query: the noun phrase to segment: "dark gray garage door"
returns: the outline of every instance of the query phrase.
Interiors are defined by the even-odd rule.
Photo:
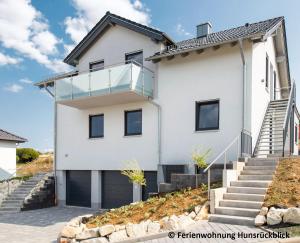
[[[102,174],[102,207],[105,208],[109,209],[110,208],[114,208],[118,207],[131,203],[133,198],[133,185],[129,182],[128,177],[122,175],[120,171],[103,171]]]
[[[91,172],[89,171],[66,171],[66,204],[74,206],[91,207]]]
[[[156,192],[158,191],[157,182],[157,171],[145,171],[144,173],[146,181],[146,186],[143,186],[142,191],[142,198],[143,200],[147,200],[149,196],[149,193]]]

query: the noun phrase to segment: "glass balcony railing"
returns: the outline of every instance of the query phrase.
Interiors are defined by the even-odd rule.
[[[57,101],[70,100],[76,99],[84,97],[105,95],[108,94],[120,92],[132,91],[140,95],[147,97],[153,97],[154,73],[148,69],[136,63],[132,62],[131,63],[113,66],[100,70],[94,70],[87,72],[78,73],[78,75],[74,75],[57,81],[55,85],[55,96]]]

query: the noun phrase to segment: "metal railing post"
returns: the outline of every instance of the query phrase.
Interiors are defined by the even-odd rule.
[[[109,89],[109,93],[111,93],[111,69],[108,70],[109,76],[108,85],[109,87],[108,86]]]
[[[91,96],[91,71],[88,76],[89,78],[89,96]]]
[[[227,154],[227,151],[225,151],[224,156],[224,170],[226,170]]]
[[[208,200],[210,200],[210,168],[208,171]],[[196,174],[196,176],[197,176],[197,175]]]
[[[144,96],[144,89],[145,83],[144,76],[145,78],[144,73],[144,68],[142,68],[142,93]]]
[[[71,99],[73,100],[74,99],[73,92],[73,77],[71,77]]]

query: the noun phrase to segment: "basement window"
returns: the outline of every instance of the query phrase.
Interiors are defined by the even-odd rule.
[[[212,130],[216,130],[219,129],[219,100],[212,100],[214,101],[196,102],[196,131]]]
[[[140,135],[142,134],[142,111],[140,108],[139,110],[127,111],[125,111],[125,136]]]
[[[102,114],[98,115],[90,115],[89,118],[89,138],[99,138],[104,137],[104,115]]]

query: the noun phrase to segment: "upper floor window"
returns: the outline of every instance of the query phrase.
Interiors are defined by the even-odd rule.
[[[266,66],[265,81],[265,87],[268,88],[269,86],[269,58],[267,54],[266,56]]]
[[[127,111],[125,111],[125,136],[136,135],[141,135],[142,133],[142,111],[140,108],[139,110]]]
[[[101,61],[92,62],[89,64],[89,68],[91,72],[94,71],[96,71],[104,69],[104,60],[99,60]]]
[[[212,130],[219,129],[219,100],[212,100],[214,101],[196,102],[196,131],[208,130]]]
[[[129,53],[125,54],[125,62],[128,63],[132,61],[139,64],[143,65],[143,52],[141,51],[137,51],[139,52]]]
[[[98,115],[90,115],[89,118],[89,138],[97,138],[104,137],[104,115],[102,114]]]

